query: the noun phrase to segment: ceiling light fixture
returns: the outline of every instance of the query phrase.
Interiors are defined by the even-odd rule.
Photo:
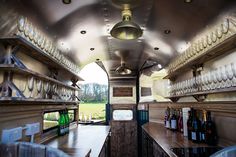
[[[191,3],[193,1],[191,0],[184,0],[185,3]]]
[[[90,51],[94,51],[96,49],[94,48],[90,48]]]
[[[132,73],[132,70],[128,68],[125,64],[126,63],[121,63],[121,65],[115,70],[118,74],[123,75],[127,75]]]
[[[71,0],[63,0],[61,1],[65,4],[70,4],[71,2]]]
[[[110,32],[111,36],[113,36],[115,38],[122,40],[131,40],[136,39],[142,36],[143,32],[140,27],[140,26],[133,22],[131,20],[132,14],[129,5],[124,5],[124,8],[122,12],[122,21],[118,23],[114,26]]]
[[[154,47],[154,50],[159,50],[159,48],[158,47]]]
[[[164,31],[165,34],[170,34],[171,32],[171,30],[167,29],[165,30]]]
[[[87,31],[83,30],[79,32],[82,34],[86,34],[86,32]]]

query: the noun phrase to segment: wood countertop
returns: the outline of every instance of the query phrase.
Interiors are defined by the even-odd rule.
[[[197,143],[193,143],[192,141],[188,140],[188,138],[183,136],[183,134],[179,132],[174,132],[170,130],[165,128],[163,124],[151,122],[144,124],[142,127],[147,134],[167,153],[170,157],[176,157],[176,156],[171,150],[171,148],[190,147],[205,147],[209,146],[207,144]],[[221,146],[223,146],[222,144]]]
[[[86,125],[88,126],[79,126],[75,128],[71,129],[69,134],[55,138],[46,142],[44,142],[44,144],[61,150],[65,152],[73,157],[85,157],[91,151],[90,157],[98,157],[102,149],[106,139],[109,134],[110,130],[110,126],[90,126]]]

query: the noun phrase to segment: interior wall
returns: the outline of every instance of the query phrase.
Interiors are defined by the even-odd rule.
[[[136,104],[136,80],[134,79],[130,80],[110,80],[110,104]],[[113,96],[113,88],[117,88],[115,87],[128,87],[132,88],[132,92],[133,92],[132,96],[118,96],[120,97]],[[123,93],[119,94],[122,95],[122,94]]]

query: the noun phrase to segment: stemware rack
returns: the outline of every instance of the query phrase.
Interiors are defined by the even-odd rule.
[[[79,80],[83,80],[78,74],[78,67],[61,53],[53,44],[49,38],[45,37],[34,27],[29,22],[26,18],[20,17],[17,23],[17,30],[14,29],[13,36],[0,38],[1,51],[0,62],[0,72],[2,72],[3,81],[0,85],[0,102],[15,103],[34,103],[36,102],[54,104],[78,104],[80,100],[79,95],[80,87],[76,84]],[[24,53],[28,56],[38,61],[44,65],[49,69],[50,73],[50,77],[44,74],[38,73],[31,70],[27,68],[27,67],[16,55],[19,51]],[[66,80],[60,81],[58,78],[61,76],[57,76],[59,72],[66,76]],[[18,79],[18,85],[14,81]],[[72,85],[67,84],[70,80]],[[23,85],[23,89],[19,88]],[[21,23],[23,18],[23,24]],[[28,89],[28,92],[25,90]]]
[[[167,76],[164,77],[164,79],[170,79],[171,82],[169,96],[165,97],[176,103],[181,97],[187,97],[192,96],[198,101],[204,101],[208,94],[222,93],[227,92],[236,92],[236,64],[232,63],[228,65],[225,65],[207,73],[199,72],[199,68],[201,72],[205,62],[209,61],[221,55],[230,53],[236,46],[236,18],[231,16],[225,18],[219,23],[210,29],[207,29],[207,31],[199,37],[195,38],[192,43],[190,47],[183,53],[178,56],[169,64],[168,69]],[[188,70],[192,70],[195,77],[190,78],[180,82],[175,81],[178,75]]]
[[[228,52],[234,48],[236,47],[236,18],[234,17],[226,17],[219,23],[211,29],[206,32],[205,32],[200,36],[195,39],[192,43],[190,47],[181,54],[178,56],[169,64],[168,69],[167,76],[163,77],[166,79],[175,80],[175,77],[177,77],[179,73],[186,71],[191,68],[195,68],[210,60]]]

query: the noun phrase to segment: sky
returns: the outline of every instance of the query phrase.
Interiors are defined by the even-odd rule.
[[[79,76],[80,76],[86,81],[80,81],[81,84],[92,83],[96,83],[106,85],[108,84],[107,74],[105,73],[103,69],[102,69],[95,63],[91,63],[87,65],[80,71]]]

